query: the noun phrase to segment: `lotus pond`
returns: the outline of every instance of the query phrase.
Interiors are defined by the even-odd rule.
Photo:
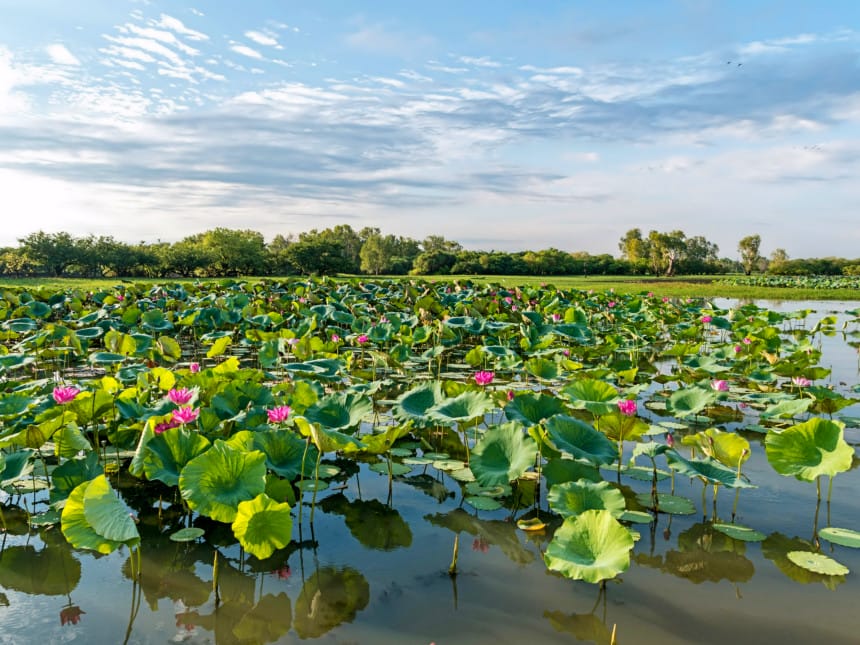
[[[855,303],[796,303],[780,306],[526,287],[416,282],[228,282],[204,285],[121,285],[101,291],[7,290],[0,296],[0,521],[0,642],[261,643],[313,640],[335,643],[696,642],[856,642],[860,562],[858,347],[860,315]]]

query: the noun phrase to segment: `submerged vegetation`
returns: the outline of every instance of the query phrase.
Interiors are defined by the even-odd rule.
[[[638,552],[639,528],[652,526],[659,514],[701,514],[709,539],[729,544],[766,540],[771,559],[837,585],[849,572],[820,541],[856,548],[859,525],[819,528],[816,508],[812,542],[768,537],[754,526],[736,524],[738,508],[758,485],[743,469],[753,452],[762,449],[775,472],[816,485],[819,502],[831,503],[833,478],[857,466],[856,450],[844,437],[860,420],[843,411],[857,401],[858,385],[829,382],[830,369],[819,364],[821,337],[838,331],[833,315],[808,325],[809,311],[780,313],[749,304],[728,311],[702,299],[531,286],[511,288],[473,283],[231,280],[206,284],[121,284],[97,290],[7,289],[0,299],[0,468],[4,493],[3,518],[24,514],[29,531],[58,532],[74,547],[104,554],[129,549],[129,576],[144,583],[153,516],[157,515],[158,535],[211,547],[216,603],[220,570],[235,544],[258,562],[280,562],[310,539],[325,540],[316,527],[319,514],[340,516],[360,543],[387,551],[410,545],[412,537],[395,504],[397,487],[412,486],[459,500],[459,508],[425,519],[456,534],[451,572],[455,576],[460,532],[482,536],[481,522],[544,535],[546,568],[572,579],[604,584],[649,554]],[[292,625],[302,637],[318,636],[367,605],[367,584],[355,571],[322,569],[304,583]],[[309,618],[315,594],[348,595],[334,624],[325,628]],[[358,475],[369,470],[388,483],[385,499],[361,499]],[[853,310],[840,330],[857,347],[860,310]],[[701,502],[676,494],[675,481],[698,481]],[[716,512],[721,488],[734,497],[730,516]],[[343,494],[357,487],[360,499],[349,502]]]

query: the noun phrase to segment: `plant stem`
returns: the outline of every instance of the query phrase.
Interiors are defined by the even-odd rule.
[[[455,577],[457,574],[457,568],[459,549],[459,533],[455,535],[455,539],[453,549],[452,560],[448,570],[448,572],[451,577]]]

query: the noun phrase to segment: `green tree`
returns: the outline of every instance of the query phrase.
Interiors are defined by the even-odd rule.
[[[759,252],[761,241],[759,234],[743,237],[738,244],[738,250],[740,254],[740,260],[746,275],[750,275],[753,270],[760,264],[763,259]]]
[[[80,248],[75,239],[67,232],[47,233],[40,230],[18,240],[20,250],[33,262],[51,275],[58,277],[64,274],[65,270],[80,261]]]
[[[347,265],[343,253],[342,247],[337,243],[329,243],[317,236],[310,239],[303,240],[290,244],[284,251],[287,260],[298,272],[304,275],[328,275],[343,272]]]
[[[784,248],[776,248],[771,254],[768,268],[768,272],[779,273],[784,265],[789,261],[789,257]]]
[[[238,230],[222,228],[218,228],[204,232],[200,239],[200,244],[211,253],[212,261],[206,273],[215,276],[259,275],[266,272],[266,248],[264,239],[261,233],[251,230]]]
[[[642,236],[642,232],[638,227],[627,231],[618,244],[623,258],[632,264],[636,264],[648,259],[649,253],[648,242]]]

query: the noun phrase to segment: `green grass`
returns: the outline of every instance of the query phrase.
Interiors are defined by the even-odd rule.
[[[773,288],[758,286],[735,286],[715,283],[726,276],[682,276],[669,278],[645,276],[460,276],[423,276],[417,277],[395,276],[343,276],[339,279],[381,280],[386,279],[422,279],[436,281],[470,281],[481,284],[497,283],[507,287],[548,284],[559,288],[602,291],[613,289],[618,294],[632,294],[653,292],[656,296],[785,300],[839,300],[860,301],[860,290],[852,289]],[[93,279],[69,278],[26,278],[20,279],[0,278],[0,289],[14,287],[25,289],[44,287],[57,290],[68,289],[96,290],[113,288],[125,282],[147,285],[202,282],[218,282],[218,278],[194,279],[149,279],[145,278],[126,280],[115,278]],[[252,281],[265,278],[246,278]]]

